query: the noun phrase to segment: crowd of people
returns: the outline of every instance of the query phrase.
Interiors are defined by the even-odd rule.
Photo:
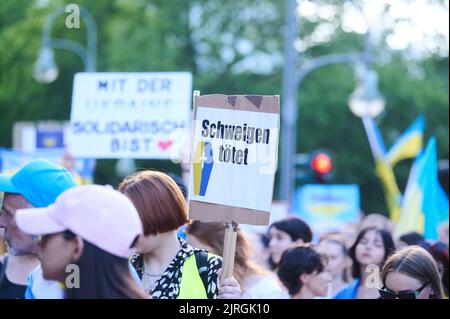
[[[208,223],[189,220],[186,199],[186,187],[165,173],[148,170],[139,171],[127,177],[114,190],[111,186],[89,185],[78,186],[69,170],[44,160],[36,160],[28,163],[13,175],[0,175],[0,191],[3,195],[0,217],[0,239],[5,242],[0,259],[0,298],[27,299],[98,299],[102,298],[121,299],[289,299],[333,298],[338,299],[448,299],[448,223],[440,226],[441,241],[429,242],[417,233],[404,234],[398,238],[393,237],[393,226],[387,218],[375,214],[369,215],[352,231],[317,234],[300,218],[293,216],[272,223],[264,234],[250,234],[238,228],[233,273],[229,278],[222,277],[222,260],[225,229],[223,223]]]

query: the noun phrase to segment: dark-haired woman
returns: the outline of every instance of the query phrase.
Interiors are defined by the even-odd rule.
[[[300,245],[300,246],[289,248],[282,255],[277,272],[278,276],[287,289],[290,295],[294,299],[311,299],[319,297],[326,297],[332,280],[331,276],[325,269],[326,260],[309,245]]]
[[[352,273],[354,281],[342,289],[335,297],[337,299],[375,299],[379,298],[379,294],[378,289],[380,285],[380,273],[384,263],[389,256],[396,251],[393,240],[389,232],[383,229],[373,227],[369,227],[362,230],[358,235],[355,242],[349,250],[349,254],[353,262],[352,269]]]
[[[289,217],[282,220],[272,223],[269,228],[269,246],[270,256],[269,263],[273,271],[276,268],[282,255],[285,250],[291,247],[299,244],[308,243],[312,241],[313,234],[308,224],[301,219],[296,217]]]

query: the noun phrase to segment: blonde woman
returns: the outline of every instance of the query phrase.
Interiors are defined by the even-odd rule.
[[[381,299],[443,299],[444,295],[441,281],[436,263],[431,255],[424,249],[418,246],[409,246],[399,251],[393,255],[386,261],[381,274],[383,286],[379,291]]]

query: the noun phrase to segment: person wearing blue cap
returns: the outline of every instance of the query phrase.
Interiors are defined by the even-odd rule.
[[[5,228],[5,237],[8,248],[8,255],[0,260],[0,299],[13,298],[24,298],[27,287],[28,276],[40,263],[38,258],[39,246],[33,237],[21,232],[15,222],[15,212],[20,209],[46,207],[53,203],[59,195],[68,189],[76,186],[75,180],[68,170],[45,160],[32,160],[13,175],[6,175],[0,174],[0,192],[5,192],[0,213],[0,228]]]

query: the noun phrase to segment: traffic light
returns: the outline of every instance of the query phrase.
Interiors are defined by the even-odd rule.
[[[311,166],[314,171],[319,175],[323,175],[327,174],[331,172],[332,166],[331,158],[325,153],[320,152],[314,155],[311,160]]]
[[[320,150],[316,150],[308,153],[297,154],[295,159],[296,173],[296,180],[301,184],[309,184],[326,183],[331,181],[332,175],[331,173],[333,168],[332,157],[328,151]]]

